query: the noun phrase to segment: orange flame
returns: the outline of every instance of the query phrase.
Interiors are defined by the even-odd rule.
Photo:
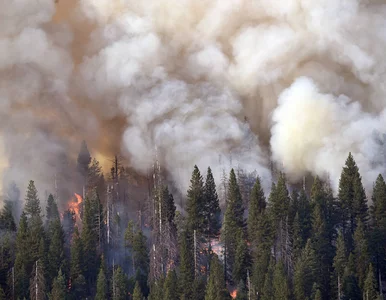
[[[79,194],[75,193],[75,198],[71,199],[73,200],[69,202],[68,205],[69,210],[73,211],[74,212],[76,217],[76,221],[80,220],[80,210],[83,200],[83,199]]]
[[[235,290],[231,292],[231,296],[233,300],[234,299],[237,297],[237,290]]]

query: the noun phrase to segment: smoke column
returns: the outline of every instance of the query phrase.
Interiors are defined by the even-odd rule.
[[[156,146],[162,164],[182,191],[186,190],[194,163],[203,169],[209,165],[215,170],[220,170],[219,154],[226,162],[232,157],[234,164],[251,171],[256,169],[267,187],[271,181],[269,163],[271,159],[295,181],[308,172],[330,179],[336,189],[340,171],[350,150],[354,155],[369,191],[377,174],[384,172],[385,156],[383,152],[386,98],[385,92],[386,66],[383,60],[385,45],[386,5],[376,0],[317,1],[185,0],[76,0],[0,1],[0,126],[4,151],[3,186],[14,180],[23,188],[29,179],[35,179],[42,190],[53,190],[53,176],[65,168],[63,161],[74,159],[82,138],[86,139],[92,152],[107,156],[120,152],[137,171],[145,172],[152,165]]]

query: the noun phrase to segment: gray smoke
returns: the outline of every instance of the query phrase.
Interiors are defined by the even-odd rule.
[[[223,167],[238,166],[249,171],[256,170],[267,187],[270,182],[269,160],[273,160],[294,181],[308,173],[330,178],[336,189],[341,168],[349,151],[353,152],[368,190],[378,173],[384,172],[383,134],[385,126],[385,65],[382,61],[386,44],[386,5],[381,1],[291,0],[287,1],[211,0],[143,0],[139,2],[130,0],[74,0],[14,1],[0,1],[0,120],[5,159],[3,175],[5,184],[14,180],[24,188],[28,179],[35,179],[43,190],[52,190],[52,179],[61,167],[57,158],[67,154],[70,159],[75,157],[81,140],[86,139],[92,151],[105,157],[119,151],[137,171],[144,172],[152,165],[156,147],[162,164],[182,191],[186,190],[193,165],[197,164],[203,171],[209,164],[218,175]]]

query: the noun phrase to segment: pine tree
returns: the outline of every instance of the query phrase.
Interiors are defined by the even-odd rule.
[[[294,294],[296,299],[299,300],[307,299],[311,299],[313,282],[315,282],[315,273],[316,269],[315,254],[311,244],[311,240],[308,240],[306,245],[302,252],[302,253],[296,264],[295,268],[294,281]]]
[[[289,206],[290,202],[290,199],[286,183],[285,175],[281,172],[276,187],[273,183],[270,196],[269,201],[270,210],[275,221],[276,224],[285,219],[288,213]]]
[[[19,226],[17,233],[16,240],[16,250],[15,267],[14,265],[15,271],[15,282],[16,280],[15,289],[15,293],[17,297],[22,298],[27,295],[28,287],[28,277],[26,268],[31,260],[30,254],[28,246],[28,226],[26,214],[23,212],[20,219]]]
[[[79,235],[78,229],[76,226],[75,229],[73,236],[73,241],[71,249],[71,257],[70,276],[72,280],[75,280],[78,276],[82,275],[83,271],[84,256],[83,249],[82,241]]]
[[[59,212],[58,209],[57,204],[52,194],[50,194],[47,201],[46,214],[46,224],[48,225],[52,222],[58,220],[60,220]]]
[[[342,233],[339,233],[336,244],[336,254],[333,261],[333,266],[335,270],[337,282],[338,293],[338,297],[340,300],[342,293],[342,281],[347,261],[346,260],[346,252],[344,240],[343,235]]]
[[[208,167],[206,180],[204,188],[204,216],[206,227],[205,234],[210,237],[217,236],[221,228],[221,212],[215,183],[211,169]]]
[[[77,169],[80,175],[85,179],[88,173],[88,169],[89,165],[91,162],[91,158],[87,145],[85,141],[82,141],[82,142],[79,154],[78,153],[77,164]]]
[[[252,245],[256,245],[257,241],[258,241],[259,227],[261,221],[260,219],[266,207],[266,201],[263,190],[261,186],[260,179],[261,178],[257,177],[256,181],[251,193],[249,204],[249,211],[247,223],[248,229],[248,234],[249,240]]]
[[[249,269],[249,262],[250,264],[249,257],[248,249],[244,236],[243,232],[240,228],[237,233],[237,243],[235,255],[235,261],[233,267],[232,277],[235,282],[239,282],[241,280],[245,282],[246,282],[247,272],[248,267]]]
[[[371,263],[368,268],[367,274],[366,277],[364,284],[363,293],[363,300],[376,300],[378,296],[376,288],[377,284],[376,277],[375,279],[373,267]]]
[[[163,299],[166,300],[177,300],[179,299],[178,286],[178,281],[176,273],[174,270],[172,270],[168,272],[164,285],[164,290]]]
[[[246,288],[244,281],[241,280],[238,284],[237,287],[237,294],[235,299],[238,300],[248,300],[248,296]]]
[[[187,226],[190,231],[196,230],[202,233],[205,231],[205,218],[204,214],[205,210],[204,205],[204,186],[202,177],[199,170],[197,166],[194,166],[194,170],[192,174],[191,184],[187,193],[187,205],[186,209],[187,213]]]
[[[205,300],[205,294],[204,292],[206,288],[206,278],[203,276],[197,276],[194,281],[193,286],[193,290],[192,299],[197,300]]]
[[[40,217],[41,211],[40,205],[40,201],[38,197],[38,193],[34,183],[35,182],[31,180],[29,183],[25,200],[25,205],[24,210],[28,218],[29,217],[33,217],[38,216]]]
[[[275,300],[274,295],[274,289],[273,285],[274,275],[275,265],[274,258],[272,257],[270,257],[269,264],[267,271],[265,274],[264,284],[262,292],[262,299],[265,300]]]
[[[65,300],[66,298],[66,289],[65,278],[60,268],[59,271],[56,278],[55,278],[53,282],[52,289],[51,293],[50,300]]]
[[[139,282],[137,281],[135,285],[133,296],[133,300],[142,300],[144,299]]]
[[[16,231],[16,224],[14,218],[12,214],[12,202],[8,201],[6,201],[4,202],[4,206],[2,209],[0,213],[0,229],[12,231]]]
[[[373,226],[371,234],[371,250],[374,257],[375,265],[376,272],[384,273],[386,270],[386,242],[384,237],[386,236],[386,184],[382,175],[379,175],[376,181],[374,186],[372,199],[373,205],[371,211]]]
[[[345,300],[357,300],[361,299],[361,293],[355,274],[355,259],[353,253],[350,253],[347,265],[346,266],[344,271],[342,288],[343,292],[343,297],[341,297]]]
[[[44,271],[40,262],[41,261],[36,261],[34,265],[34,267],[33,271],[31,275],[30,284],[30,299],[33,300],[44,300],[45,298],[45,288],[46,288],[45,284]]]
[[[273,276],[273,283],[272,281],[273,289],[273,296],[275,300],[288,300],[290,295],[290,292],[287,279],[284,270],[284,265],[280,262],[275,265]]]
[[[114,273],[112,298],[114,300],[125,300],[128,292],[127,287],[127,278],[122,269],[119,265]]]
[[[91,164],[88,169],[87,178],[87,195],[90,193],[94,193],[95,189],[99,195],[101,195],[105,192],[104,179],[104,178],[101,166],[100,167],[99,161],[94,158],[91,163]]]
[[[341,224],[343,228],[343,232],[345,239],[346,247],[350,253],[353,249],[353,235],[356,228],[356,219],[359,218],[363,223],[367,223],[368,216],[365,191],[364,190],[358,168],[350,152],[342,171],[339,183],[339,188],[338,197],[340,202],[341,212]]]
[[[365,279],[367,274],[366,273],[370,260],[367,238],[365,231],[364,225],[359,218],[357,222],[357,227],[354,236],[354,250],[356,269],[356,275],[358,279],[359,286],[363,289]]]
[[[136,273],[135,277],[137,282],[140,284],[141,290],[146,297],[148,294],[148,286],[147,286],[149,270],[149,259],[148,250],[146,244],[146,238],[140,230],[134,235],[133,246],[133,253],[135,264]]]
[[[181,292],[181,299],[191,299],[193,291],[194,273],[194,266],[193,245],[192,234],[186,230],[185,230],[182,235],[180,239],[180,261],[179,284],[179,289]]]
[[[148,300],[156,300],[163,299],[164,297],[164,278],[162,277],[160,277],[157,281],[153,282],[150,287],[150,294],[149,292]],[[177,284],[177,288],[178,290],[178,286]]]
[[[210,268],[210,272],[208,284],[206,290],[205,296],[205,300],[223,300],[230,299],[230,296],[226,286],[223,267],[216,254],[214,254],[211,259]]]
[[[239,188],[237,182],[235,173],[233,168],[230,173],[229,183],[228,188],[228,193],[227,206],[224,219],[223,226],[223,234],[222,238],[224,241],[226,249],[226,269],[232,270],[234,265],[237,245],[237,235],[235,235],[235,232],[244,227],[244,212],[243,203]]]
[[[94,189],[93,200],[88,197],[84,200],[84,215],[82,221],[82,232],[81,237],[82,241],[83,253],[84,257],[88,257],[87,258],[84,263],[84,275],[87,281],[92,282],[96,279],[95,276],[97,272],[97,257],[98,235],[99,223],[96,229],[96,218],[98,213],[99,199],[97,194]]]
[[[102,263],[100,268],[97,280],[97,289],[96,293],[95,300],[103,300],[108,299],[107,293],[108,291],[107,281],[104,268],[103,263]]]
[[[52,234],[48,251],[48,270],[49,278],[52,279],[55,277],[59,270],[59,269],[64,267],[65,254],[64,253],[64,232],[59,219],[51,221],[50,225]]]

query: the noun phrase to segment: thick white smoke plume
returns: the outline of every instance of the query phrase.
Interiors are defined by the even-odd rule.
[[[223,167],[218,157],[251,171],[255,168],[266,184],[270,183],[269,163],[271,159],[295,181],[308,172],[331,179],[336,188],[342,165],[349,151],[353,152],[368,190],[377,174],[384,171],[383,137],[386,101],[386,64],[382,61],[386,44],[386,5],[379,1],[292,0],[284,1],[218,0],[78,0],[10,1],[0,0],[0,122],[7,165],[3,173],[5,184],[15,179],[23,188],[29,178],[35,179],[43,189],[52,189],[54,175],[64,169],[65,156],[74,157],[82,139],[86,139],[92,151],[110,155],[118,151],[126,157],[135,169],[144,172],[153,164],[155,146],[162,164],[183,192],[187,187],[194,163],[203,169],[209,165],[217,172]]]

